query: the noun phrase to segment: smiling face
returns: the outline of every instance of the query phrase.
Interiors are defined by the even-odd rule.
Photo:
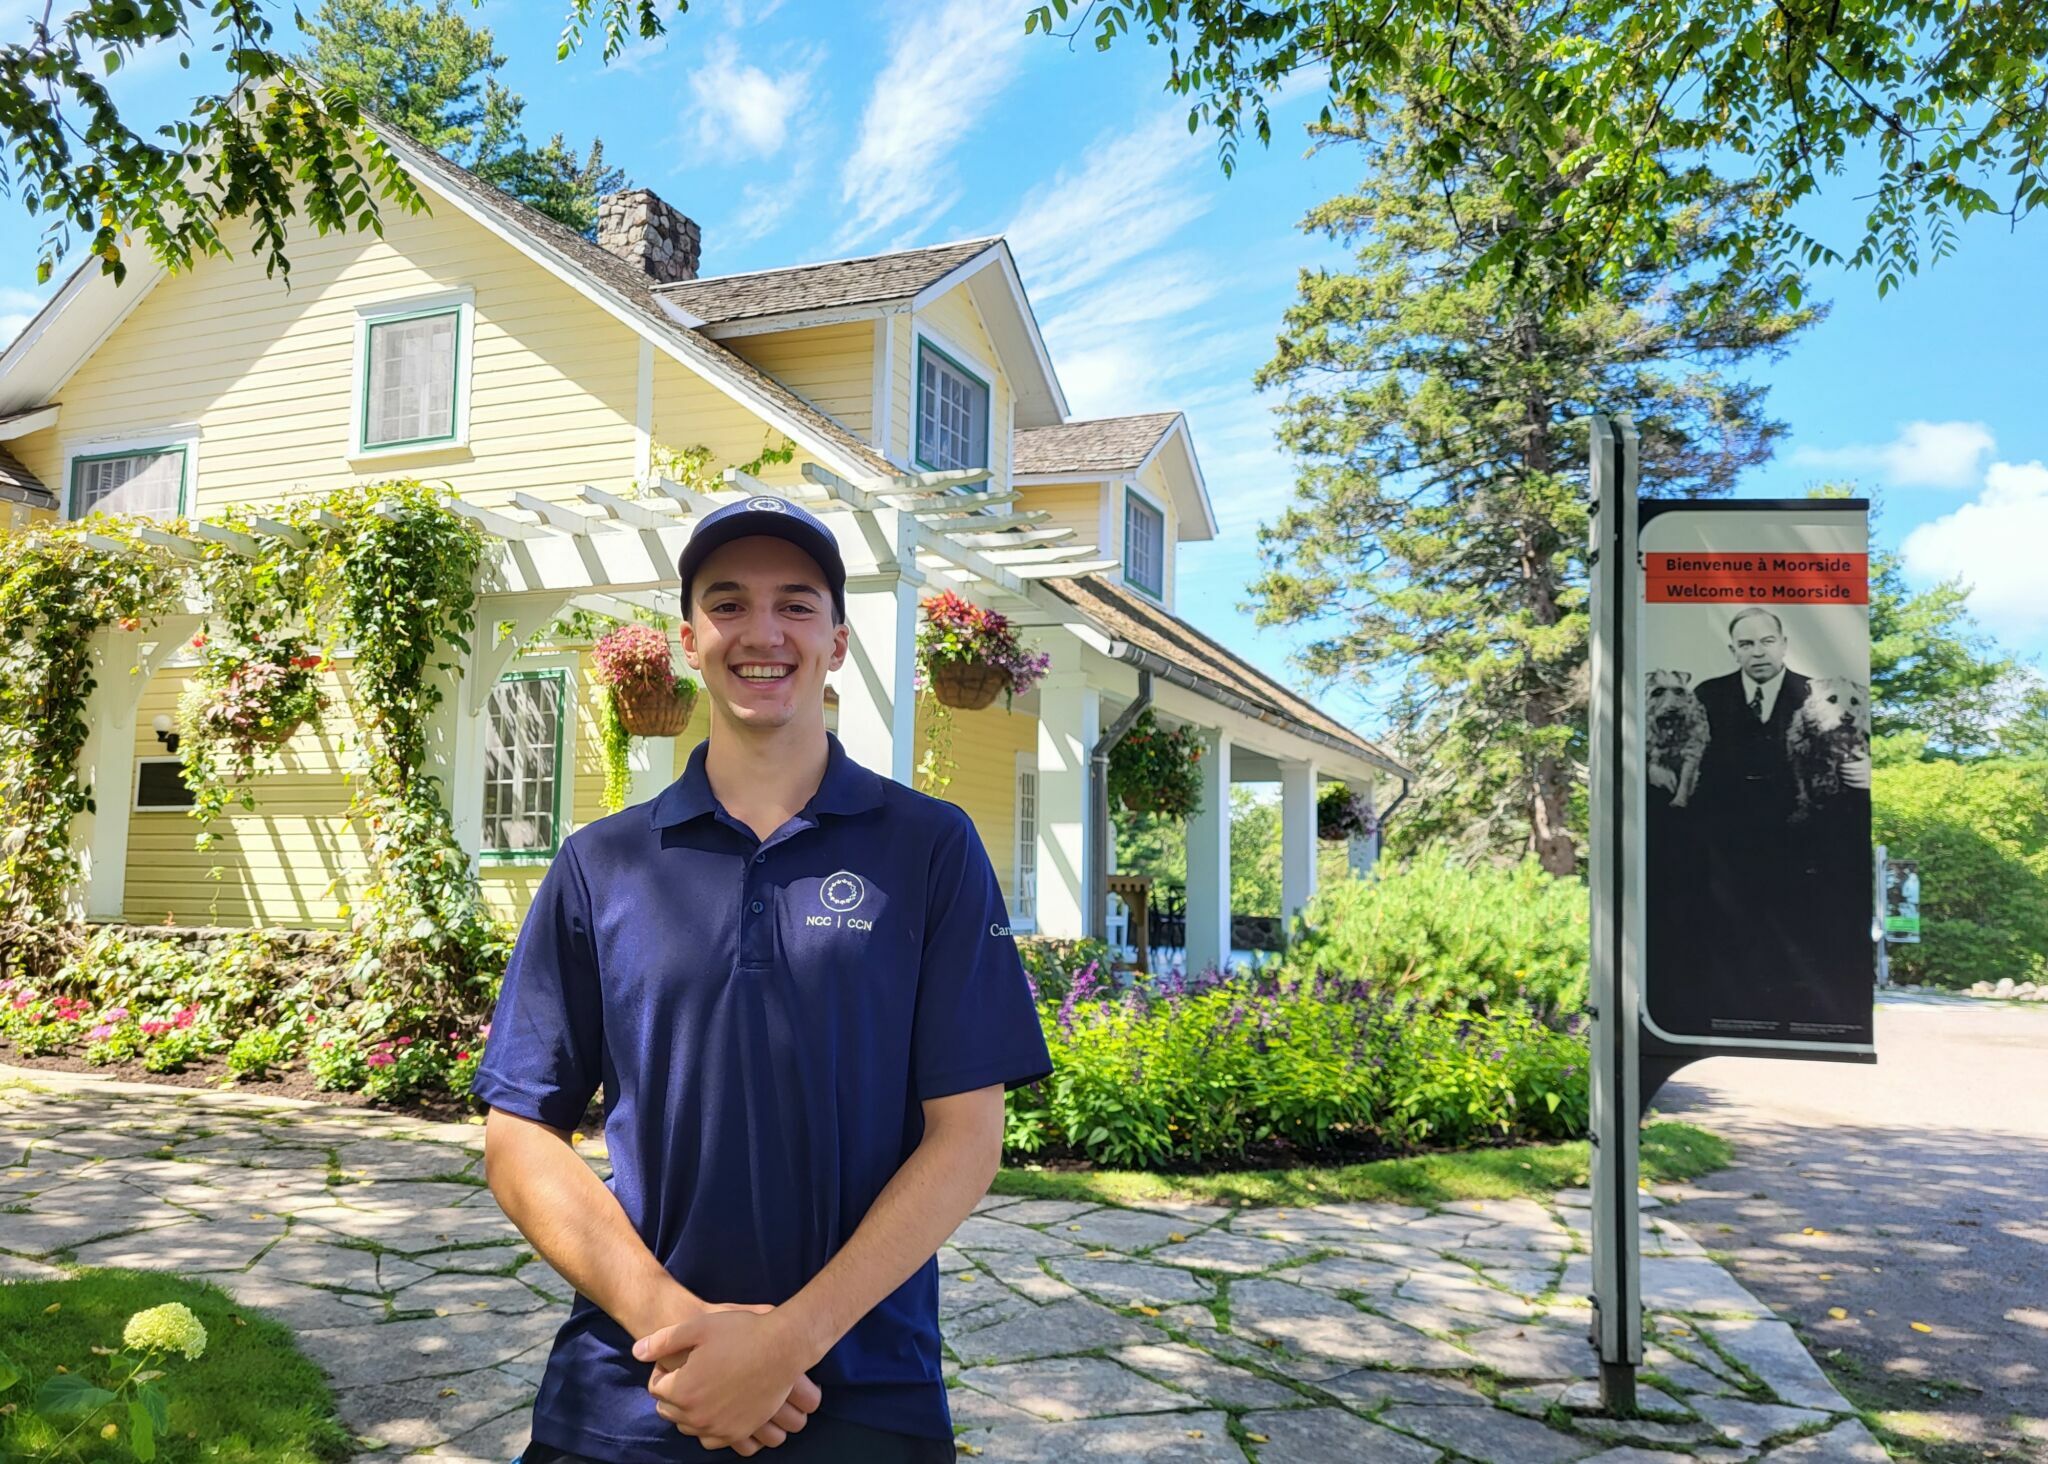
[[[841,665],[847,652],[848,627],[834,624],[830,591],[821,566],[793,544],[779,538],[756,536],[733,540],[710,553],[694,575],[689,617],[678,632],[687,662],[704,683],[715,720],[766,731],[809,718],[822,724],[825,675]]]

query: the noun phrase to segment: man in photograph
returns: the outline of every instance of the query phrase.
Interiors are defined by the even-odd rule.
[[[1792,642],[1778,613],[1751,605],[1736,612],[1727,624],[1727,647],[1736,669],[1698,684],[1697,695],[1708,720],[1709,741],[1701,762],[1694,826],[1704,878],[1705,908],[1718,913],[1718,923],[1698,931],[1709,967],[1760,992],[1762,1007],[1827,1022],[1840,971],[1869,965],[1868,847],[1870,764],[1867,750],[1838,764],[1839,789],[1822,803],[1803,799],[1791,749],[1791,730],[1813,692],[1813,680],[1787,664]]]
[[[825,727],[825,677],[848,657],[844,566],[830,530],[782,498],[756,497],[719,508],[698,522],[680,561],[683,650],[709,701],[710,733],[663,794],[573,831],[546,872],[511,958],[474,1091],[487,1103],[486,1176],[504,1212],[577,1294],[539,1386],[524,1464],[655,1464],[737,1454],[832,1464],[948,1464],[955,1456],[940,1349],[935,1254],[985,1191],[1001,1160],[1005,1089],[1048,1076],[1051,1065],[992,863],[965,812],[860,767]],[[611,1178],[601,1183],[569,1140],[601,1086]]]

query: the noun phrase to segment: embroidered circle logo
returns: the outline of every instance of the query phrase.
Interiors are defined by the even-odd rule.
[[[842,870],[828,877],[820,887],[820,899],[825,908],[836,913],[844,914],[858,908],[865,896],[865,884],[859,876],[849,871]]]
[[[747,501],[747,509],[754,511],[785,513],[789,510],[784,500],[770,496],[757,496]]]

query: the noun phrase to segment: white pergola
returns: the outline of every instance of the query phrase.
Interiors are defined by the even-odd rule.
[[[677,562],[697,519],[724,504],[760,494],[790,501],[818,514],[835,535],[848,571],[849,664],[838,674],[839,735],[854,758],[901,781],[911,781],[914,738],[914,642],[919,596],[932,586],[954,588],[1023,625],[1081,623],[1082,615],[1034,581],[1097,574],[1116,566],[1068,528],[1046,527],[1046,512],[1017,510],[1015,492],[973,491],[988,472],[910,473],[853,482],[806,463],[800,485],[771,485],[732,469],[710,494],[658,476],[633,499],[585,484],[570,503],[515,492],[509,506],[484,508],[456,498],[450,507],[482,528],[489,538],[478,576],[473,649],[454,656],[430,743],[431,772],[443,781],[456,837],[474,859],[481,845],[485,706],[516,652],[568,609],[580,608],[624,619],[637,609],[681,617]],[[94,640],[96,686],[87,709],[89,734],[79,762],[98,790],[122,790],[73,822],[72,842],[82,861],[74,914],[117,919],[123,911],[136,709],[153,675],[180,660],[208,607],[190,599],[176,612],[139,631],[103,630]],[[264,536],[304,543],[300,529],[258,516],[249,533],[195,521],[188,536],[145,524],[139,537],[196,564],[205,540],[254,558]],[[121,553],[120,541],[87,533],[86,542]],[[1085,772],[1086,748],[1061,748]],[[648,770],[664,783],[667,769]]]

